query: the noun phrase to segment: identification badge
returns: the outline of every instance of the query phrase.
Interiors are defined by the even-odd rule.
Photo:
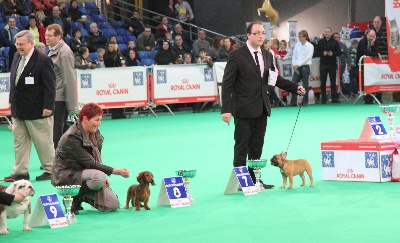
[[[34,77],[25,77],[25,84],[34,84]]]
[[[186,14],[187,11],[186,8],[180,8],[179,10],[179,14]]]

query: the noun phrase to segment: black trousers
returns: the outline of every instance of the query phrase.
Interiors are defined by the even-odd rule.
[[[234,118],[235,125],[234,140],[235,138],[234,153],[234,161],[233,163],[234,167],[242,166],[246,166],[247,159],[252,160],[260,159],[264,142],[264,138],[266,130],[267,122],[267,116],[265,111],[263,111],[261,116],[254,118]],[[255,184],[255,177],[254,172],[252,168],[248,168],[251,178]]]
[[[331,87],[331,95],[332,101],[337,101],[339,100],[339,96],[336,90],[336,74],[337,70],[336,65],[334,65],[320,64],[320,70],[321,90],[321,96],[322,101],[327,101],[326,92],[326,88],[327,76],[329,75]]]
[[[64,133],[69,128],[67,124],[66,125],[66,121],[68,117],[68,113],[65,101],[56,101],[55,104],[54,119],[53,134],[53,138],[54,148],[56,149],[58,145],[58,143],[61,137]]]

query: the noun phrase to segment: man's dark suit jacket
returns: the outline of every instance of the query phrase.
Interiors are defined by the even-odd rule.
[[[248,48],[247,44],[232,52],[228,58],[227,64],[225,68],[222,84],[222,108],[221,113],[232,113],[233,116],[237,118],[255,118],[261,116],[264,106],[269,117],[271,113],[271,107],[268,96],[267,85],[268,85],[269,69],[274,70],[273,57],[271,53],[262,49],[264,64],[264,74],[261,78],[261,73],[254,60],[253,55]],[[279,88],[286,90],[292,93],[296,93],[298,87],[295,83],[278,76],[276,84]]]
[[[52,60],[46,55],[35,49],[32,55],[20,76],[17,86],[15,84],[16,75],[21,56],[18,51],[15,53],[11,67],[10,80],[10,96],[9,101],[11,105],[11,113],[12,117],[16,117],[23,120],[34,120],[43,118],[43,109],[46,109],[54,111],[55,101],[55,85],[56,77],[53,68]],[[34,77],[34,84],[26,84],[25,77]]]
[[[369,51],[368,48],[368,41],[366,37],[365,37],[360,40],[358,45],[357,48],[356,61],[356,65],[358,66],[360,58],[364,55],[372,57],[378,57],[378,45],[377,41],[373,46],[372,45]]]

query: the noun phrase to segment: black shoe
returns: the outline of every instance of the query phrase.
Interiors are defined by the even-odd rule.
[[[271,189],[275,186],[274,185],[270,184],[264,184],[263,181],[260,180],[260,182],[264,188],[265,189]]]
[[[332,103],[342,103],[338,100],[332,100]]]
[[[9,176],[4,178],[4,181],[7,182],[12,182],[20,180],[29,180],[30,178],[29,173],[25,173],[27,174],[17,175],[12,174]]]
[[[81,205],[81,201],[76,200],[74,199],[71,206],[71,212],[75,214],[75,215],[79,214],[79,210],[83,210],[83,207]]]
[[[40,165],[40,170],[44,170],[45,169],[41,166]]]
[[[36,177],[36,181],[49,180],[51,180],[51,173],[45,172],[41,175]]]

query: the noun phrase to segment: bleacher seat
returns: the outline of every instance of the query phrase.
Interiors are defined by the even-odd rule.
[[[148,51],[138,51],[138,53],[140,57],[142,60],[145,59],[151,59],[151,53]]]
[[[72,37],[64,37],[64,41],[69,47],[70,40],[74,38]]]
[[[90,60],[91,60],[93,61],[98,60],[98,53],[96,52],[91,52],[90,54],[89,52],[89,56]]]
[[[8,59],[9,57],[9,51],[10,47],[3,47],[2,50],[4,56]]]
[[[29,20],[29,16],[21,16],[21,20],[20,21],[23,26],[26,26],[28,24]]]
[[[85,24],[85,28],[89,33],[90,29],[90,24],[93,22],[88,22],[86,23]]]
[[[128,48],[126,44],[118,44],[121,52],[127,49]]]
[[[19,30],[24,30],[24,26],[20,23],[17,23],[16,26]],[[3,26],[3,28],[4,28],[4,27]]]
[[[86,10],[87,8],[88,13],[92,15],[96,15],[100,14],[100,11],[98,7],[95,2],[86,2],[85,5]]]
[[[81,29],[81,36],[84,37],[88,35],[88,31],[85,29]]]
[[[128,42],[132,40],[135,41],[136,44],[136,37],[133,35],[127,35],[123,38],[125,38],[126,44],[128,44]]]
[[[84,8],[83,2],[79,2],[78,0],[78,9],[80,9]]]
[[[154,61],[155,59],[155,57],[158,51],[157,50],[153,50],[149,53],[151,54],[151,57]]]
[[[117,29],[117,31],[118,35],[123,36],[127,36],[132,34],[127,30],[123,28],[121,28]]]
[[[98,24],[98,28],[101,29],[113,29],[113,28],[109,22],[99,22]]]
[[[0,19],[0,23],[4,23],[4,20],[1,16]]]
[[[8,24],[4,23],[0,23],[0,30],[4,29],[4,27]]]
[[[123,21],[113,21],[112,24],[115,30],[116,28],[117,30],[121,28],[122,28],[122,27],[124,23]]]
[[[104,36],[108,39],[110,38],[108,37],[115,35],[113,36],[117,36],[117,33],[115,29],[103,29],[101,30]]]
[[[124,36],[118,36],[117,34],[116,39],[117,37],[117,43],[120,44],[126,44]]]
[[[92,15],[92,20],[93,18],[94,22],[98,23],[101,22],[107,22],[107,20],[105,16],[101,14],[97,15]]]
[[[153,59],[146,58],[148,59],[142,59],[142,62],[143,66],[150,66],[156,63],[155,62]]]
[[[73,31],[75,29],[84,29],[83,24],[80,22],[72,22],[71,25],[71,31]]]
[[[85,16],[89,15],[89,13],[86,8],[79,8],[79,9]]]

